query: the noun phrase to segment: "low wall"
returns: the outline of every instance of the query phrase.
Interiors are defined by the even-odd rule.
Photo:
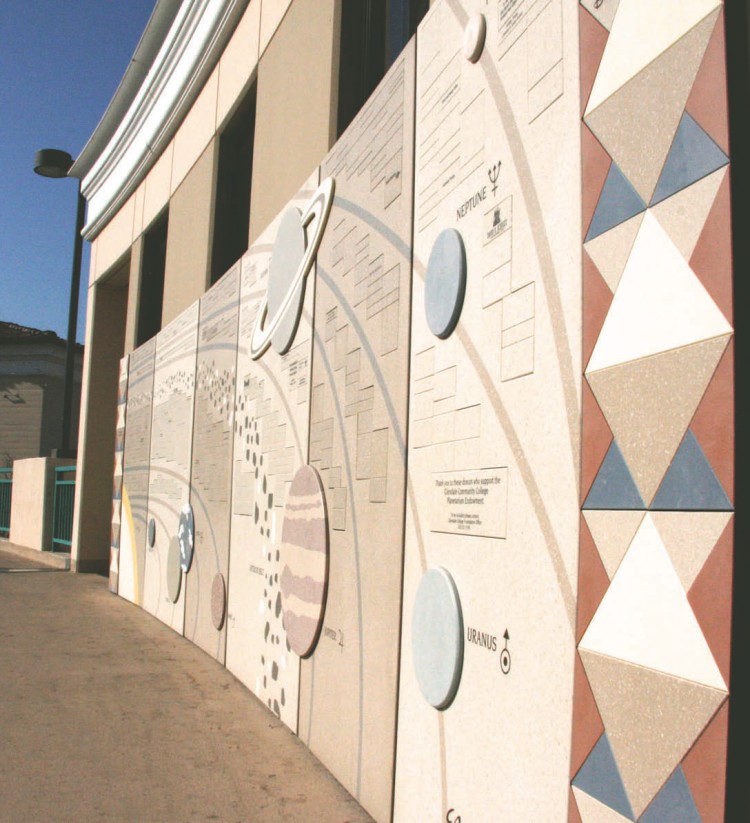
[[[62,466],[75,465],[75,460],[56,458],[32,458],[13,462],[13,493],[11,506],[10,541],[17,545],[42,551],[51,550],[53,520],[55,468]]]

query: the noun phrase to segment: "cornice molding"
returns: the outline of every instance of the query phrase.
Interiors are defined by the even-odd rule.
[[[183,0],[145,79],[114,133],[83,177],[81,189],[88,202],[87,222],[83,230],[85,239],[93,240],[132,194],[169,143],[210,75],[249,0]]]

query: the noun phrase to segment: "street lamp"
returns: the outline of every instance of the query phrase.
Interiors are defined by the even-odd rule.
[[[70,443],[76,334],[78,305],[83,243],[82,233],[85,215],[85,199],[81,192],[81,184],[79,180],[78,191],[78,198],[70,295],[66,352],[62,426],[62,439],[61,448],[53,450],[53,457],[76,457],[76,450],[72,449]],[[44,177],[59,178],[66,177],[73,162],[72,157],[65,151],[53,149],[43,149],[35,152],[34,171]]]

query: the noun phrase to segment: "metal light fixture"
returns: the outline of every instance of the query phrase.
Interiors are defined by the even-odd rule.
[[[66,351],[61,448],[53,450],[53,456],[62,457],[76,457],[76,450],[70,447],[70,435],[72,412],[75,344],[82,255],[82,232],[84,223],[86,202],[81,192],[81,186],[79,180],[77,214],[74,242],[74,250],[71,281]],[[35,152],[34,171],[43,177],[60,178],[66,177],[73,162],[71,155],[64,151],[55,149],[43,149]]]

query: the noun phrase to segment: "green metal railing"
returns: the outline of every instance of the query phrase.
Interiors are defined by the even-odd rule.
[[[76,477],[75,479],[76,465],[55,468],[54,506],[53,513],[52,551],[69,551],[72,540],[73,517]]]
[[[12,468],[4,468],[0,470],[0,537],[9,537],[10,525],[12,487]]]

